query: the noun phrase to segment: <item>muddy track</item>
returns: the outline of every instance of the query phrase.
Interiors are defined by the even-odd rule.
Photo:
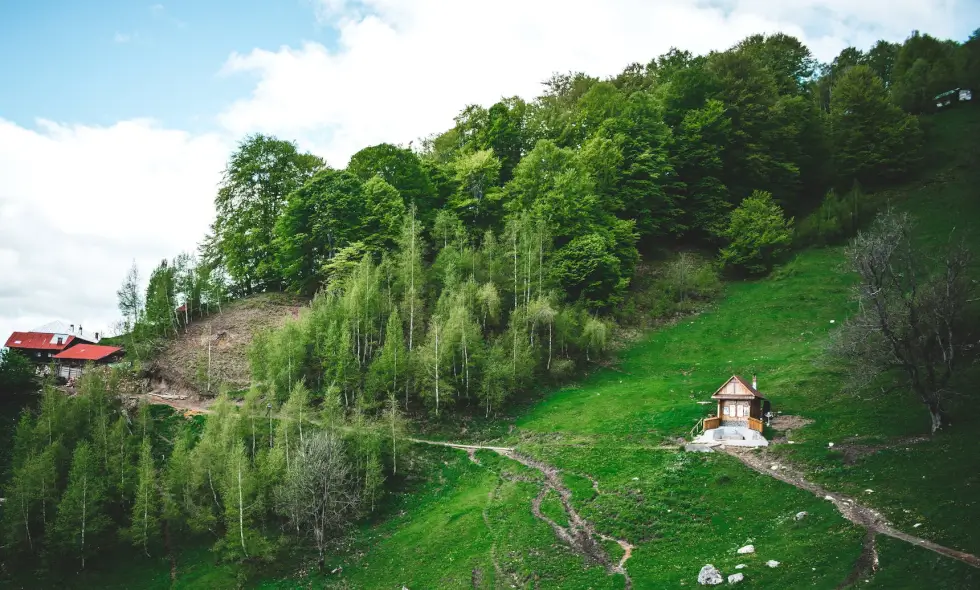
[[[879,568],[879,558],[876,541],[877,533],[871,529],[867,529],[863,542],[862,552],[848,576],[841,584],[837,586],[837,590],[842,590],[852,587],[861,579],[875,573]]]
[[[774,462],[765,452],[744,451],[729,447],[723,451],[735,457],[752,469],[831,501],[845,519],[869,531],[895,538],[962,562],[980,569],[980,557],[940,545],[931,541],[908,534],[893,528],[880,513],[846,496],[828,491],[824,488],[805,479],[801,473],[783,463],[778,463],[778,469],[771,468]],[[877,553],[874,543],[874,535],[870,535],[865,538],[865,545],[859,563],[867,562],[872,570],[877,566]]]
[[[610,575],[622,575],[625,580],[625,589],[632,589],[632,581],[626,569],[626,563],[632,555],[633,545],[623,539],[618,539],[598,533],[593,526],[576,511],[571,502],[572,492],[563,483],[560,470],[550,465],[518,452],[512,447],[503,447],[461,444],[410,438],[411,442],[457,449],[466,451],[472,461],[479,463],[475,456],[477,450],[489,450],[544,474],[544,484],[541,491],[532,501],[531,510],[534,516],[551,527],[557,537],[590,562],[602,565]],[[562,526],[550,518],[541,511],[541,503],[550,490],[556,491],[568,521],[568,526]],[[625,552],[619,561],[614,563],[599,540],[616,542]],[[598,483],[593,479],[594,487],[598,493]]]

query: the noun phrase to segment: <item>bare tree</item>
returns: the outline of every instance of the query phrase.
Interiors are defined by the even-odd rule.
[[[300,454],[288,470],[284,481],[278,490],[278,499],[292,525],[311,536],[316,544],[322,569],[326,545],[332,534],[343,530],[356,515],[361,499],[355,476],[346,456],[342,442],[332,434],[320,431],[306,438],[300,448]]]
[[[970,263],[970,252],[961,244],[950,243],[938,256],[931,256],[914,243],[912,221],[908,214],[889,211],[879,215],[868,232],[860,232],[846,252],[850,262],[860,278],[854,294],[860,310],[847,320],[832,340],[831,351],[834,358],[845,361],[854,387],[866,386],[885,373],[899,371],[930,412],[932,433],[945,424],[944,399],[950,392],[949,383],[967,343],[963,319],[975,285],[967,275]]]

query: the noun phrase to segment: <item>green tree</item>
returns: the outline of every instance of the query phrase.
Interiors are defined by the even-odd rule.
[[[400,229],[401,223],[406,211],[406,207],[401,196],[395,188],[380,177],[373,177],[365,182],[363,186],[364,206],[365,208],[360,239],[372,250],[376,252],[382,252],[390,250],[394,245]]]
[[[145,554],[149,556],[149,547],[159,536],[159,515],[160,507],[156,468],[153,461],[151,444],[148,438],[144,438],[141,446],[138,470],[138,479],[131,517],[131,538],[134,545],[142,548]]]
[[[282,275],[273,238],[276,223],[286,203],[287,196],[302,185],[325,165],[321,159],[313,155],[300,153],[293,143],[256,133],[245,138],[230,158],[215,201],[216,219],[213,225],[215,257],[221,262],[240,291],[246,294],[253,292],[279,288],[282,283]]]
[[[353,155],[346,170],[366,182],[373,177],[378,176],[396,189],[401,196],[406,208],[415,207],[423,219],[430,220],[437,210],[442,206],[433,182],[419,157],[409,149],[399,147],[389,144],[381,144],[360,150]]]
[[[880,79],[866,66],[855,66],[846,71],[835,85],[831,109],[832,134],[836,172],[839,182],[846,185],[855,179],[865,185],[872,185],[883,180],[896,180],[907,174],[918,159],[922,137],[917,120],[889,102],[887,93]]]
[[[723,267],[741,269],[751,274],[763,274],[769,272],[783,253],[787,251],[791,243],[793,218],[786,219],[781,208],[773,201],[771,193],[756,191],[744,201],[731,214],[729,226],[723,235],[729,243],[721,250],[720,259]]]
[[[313,294],[323,280],[322,267],[343,248],[364,237],[363,225],[367,215],[363,183],[359,178],[348,172],[328,169],[322,171],[289,195],[283,211],[275,226],[275,235],[283,277],[291,290],[306,294]],[[372,197],[381,198],[376,190]]]
[[[26,355],[14,349],[7,349],[0,352],[0,394],[24,393],[36,390],[38,385],[34,366]]]
[[[176,287],[173,266],[169,264],[167,260],[163,260],[151,273],[148,284],[145,298],[146,304],[145,317],[148,324],[157,336],[165,336],[169,334],[176,334]]]
[[[50,537],[51,547],[61,549],[61,554],[79,559],[83,570],[87,558],[97,553],[100,547],[103,533],[109,528],[110,521],[105,512],[105,486],[98,465],[98,460],[89,443],[82,441],[76,447],[73,454],[67,486],[58,505],[58,512]]]

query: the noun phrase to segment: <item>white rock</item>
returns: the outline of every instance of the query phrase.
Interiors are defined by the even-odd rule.
[[[770,560],[766,562],[766,565],[771,568],[779,567],[780,563],[780,562],[774,560]]]
[[[825,495],[824,499],[829,501],[833,501],[834,499],[833,497],[829,495]]]
[[[795,444],[795,441],[790,440],[786,442],[788,442],[788,444]]]
[[[923,525],[922,524],[922,523],[915,523],[913,526],[913,528],[918,528]]]
[[[795,516],[795,520],[800,521],[804,519],[808,514],[808,512],[804,511],[800,511],[802,512],[798,512]]]
[[[874,490],[870,489],[866,489],[863,491],[867,494],[870,494],[874,492]]]
[[[829,321],[831,322],[829,323],[834,324],[835,322],[835,320],[833,319]]]
[[[711,564],[704,565],[698,574],[698,583],[701,585],[717,585],[723,583],[724,579],[720,571]]]
[[[744,564],[739,564],[735,566],[735,569],[742,569],[746,567],[746,565]]]
[[[736,573],[728,576],[728,584],[736,584],[744,580],[744,573]]]
[[[754,545],[750,545],[752,544],[741,547],[737,551],[738,554],[750,554],[755,552],[755,551]]]
[[[777,470],[779,469],[779,465],[778,464],[775,464],[771,465],[771,467],[772,470]]]
[[[832,448],[834,445],[834,443],[832,442],[828,442],[828,448]]]
[[[632,480],[635,481],[639,481],[639,478],[637,477],[633,477]]]

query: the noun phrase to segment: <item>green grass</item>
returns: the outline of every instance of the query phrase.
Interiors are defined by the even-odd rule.
[[[853,279],[843,268],[842,247],[803,251],[766,280],[729,283],[724,299],[706,311],[654,332],[622,354],[618,370],[598,370],[579,383],[547,394],[516,420],[516,430],[506,435],[503,423],[483,430],[560,469],[575,509],[602,533],[636,545],[627,567],[636,588],[695,586],[699,568],[710,562],[729,575],[743,562],[746,588],[834,588],[846,579],[860,553],[863,531],[841,518],[831,503],[749,469],[724,454],[687,454],[663,448],[713,411],[713,405],[698,405],[732,374],[757,375],[775,410],[808,418],[814,423],[791,433],[795,444],[772,448],[780,460],[794,462],[825,487],[850,494],[881,510],[896,527],[961,550],[980,553],[980,537],[973,523],[980,522],[980,453],[976,452],[977,411],[970,387],[952,404],[953,425],[930,441],[904,444],[901,440],[928,432],[928,414],[908,392],[842,394],[840,374],[821,360],[828,333],[854,310],[847,297]],[[410,469],[413,481],[388,501],[375,522],[358,529],[328,560],[329,568],[343,566],[337,574],[309,574],[309,563],[279,563],[275,574],[250,571],[251,585],[266,588],[330,587],[343,588],[622,588],[624,579],[584,560],[556,539],[549,525],[533,517],[530,506],[543,486],[541,473],[490,452],[477,452],[478,465],[458,450],[421,448]],[[875,197],[917,215],[926,246],[942,244],[952,227],[980,218],[979,109],[959,109],[933,119],[931,161],[919,180]],[[884,588],[971,588],[980,586],[980,571],[899,541],[880,537],[881,570],[857,586]],[[202,553],[183,556],[177,588],[233,588],[239,574]],[[541,510],[561,525],[568,521],[555,493],[548,494]],[[964,374],[962,384],[975,383],[980,364]],[[757,553],[738,556],[735,549],[751,542]],[[980,232],[964,232],[980,254]],[[603,543],[613,560],[622,554],[618,545]],[[151,587],[160,577],[154,574],[138,587]],[[782,562],[778,568],[764,567],[769,558]],[[809,512],[803,521],[792,517],[799,511]]]

